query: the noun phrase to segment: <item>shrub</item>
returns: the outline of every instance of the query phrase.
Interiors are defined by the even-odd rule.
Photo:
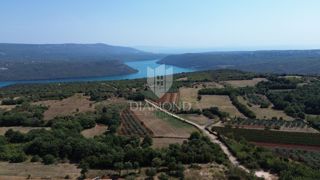
[[[42,162],[46,165],[53,164],[55,161],[55,157],[53,156],[54,155],[48,154],[43,157],[43,161]]]

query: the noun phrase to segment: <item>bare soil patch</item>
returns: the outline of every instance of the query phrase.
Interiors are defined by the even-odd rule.
[[[15,108],[17,106],[15,105],[0,105],[0,109],[4,110],[5,111],[9,111]],[[1,103],[1,102],[0,101],[0,103]]]
[[[48,108],[49,109],[44,112],[44,120],[49,120],[59,116],[62,116],[73,115],[77,113],[85,112],[94,111],[94,107],[93,103],[95,102],[89,100],[89,97],[85,96],[82,94],[75,94],[74,96],[61,100],[54,100],[40,101],[33,104],[47,106]]]
[[[98,136],[103,134],[108,130],[108,126],[101,124],[96,124],[96,126],[92,128],[83,130],[81,133],[84,137],[89,138],[93,138],[94,136]]]
[[[231,85],[233,87],[237,87],[235,88],[242,87],[253,87],[259,83],[260,82],[265,81],[269,81],[265,78],[254,78],[250,80],[236,80],[224,81],[222,82],[228,85]]]
[[[69,175],[71,179],[75,179],[80,176],[80,169],[78,169],[76,165],[67,163],[62,164],[50,165],[44,165],[40,163],[34,163],[28,162],[20,163],[16,163],[0,162],[0,180],[4,177],[9,177],[9,179],[18,179],[23,177],[26,179],[30,174],[32,179],[34,178],[63,179],[64,179],[66,175]]]

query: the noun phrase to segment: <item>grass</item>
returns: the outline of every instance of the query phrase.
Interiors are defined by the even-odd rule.
[[[197,131],[196,128],[195,128],[192,126],[173,117],[166,114],[166,113],[160,111],[156,111],[154,112],[156,116],[157,117],[165,121],[172,126],[176,128],[193,129],[196,131]]]

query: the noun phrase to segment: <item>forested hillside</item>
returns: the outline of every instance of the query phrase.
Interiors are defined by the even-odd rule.
[[[201,69],[225,69],[223,68],[236,69],[253,72],[274,73],[280,73],[303,74],[320,74],[320,50],[293,50],[289,51],[255,51],[233,52],[218,52],[185,54],[179,55],[174,55],[168,56],[158,62],[164,64],[176,65],[176,66]]]

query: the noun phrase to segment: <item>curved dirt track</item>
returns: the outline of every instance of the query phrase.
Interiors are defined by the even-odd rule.
[[[228,148],[224,143],[219,140],[217,136],[206,128],[206,126],[201,126],[195,123],[185,119],[181,117],[162,108],[153,102],[148,100],[145,100],[145,102],[157,109],[177,119],[187,123],[197,128],[198,129],[210,138],[211,142],[212,142],[219,145],[223,152],[225,153],[229,160],[233,165],[238,167],[249,173],[251,171],[250,170],[240,164],[236,157],[232,155]],[[261,170],[257,171],[254,171],[254,174],[258,177],[263,178],[267,180],[273,180],[278,179],[276,176],[268,172]]]

